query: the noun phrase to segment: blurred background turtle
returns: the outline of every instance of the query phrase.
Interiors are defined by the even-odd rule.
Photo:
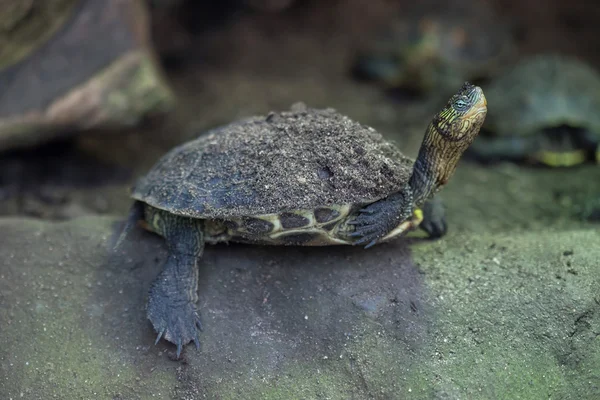
[[[553,167],[568,167],[592,160],[600,161],[600,74],[592,67],[577,58],[551,53],[532,56],[523,59],[491,82],[486,91],[490,106],[489,117],[485,124],[485,129],[475,142],[469,152],[481,160],[490,161],[498,160],[531,161]]]
[[[485,2],[470,2],[462,0],[443,4],[436,1],[417,2],[409,9],[402,9],[399,16],[378,30],[358,56],[354,67],[354,73],[361,78],[378,82],[387,88],[401,88],[417,94],[428,93],[434,91],[447,92],[465,80],[477,81],[488,77],[514,55],[516,35],[515,25],[499,16],[491,5]]]

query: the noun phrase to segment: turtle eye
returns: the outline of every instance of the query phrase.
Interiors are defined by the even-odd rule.
[[[468,102],[463,98],[459,98],[454,101],[453,106],[457,111],[464,111],[468,106]]]

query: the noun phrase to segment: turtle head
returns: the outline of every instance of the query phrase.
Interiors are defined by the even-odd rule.
[[[456,94],[452,96],[444,108],[434,116],[428,127],[416,161],[414,166],[410,184],[413,193],[415,204],[420,205],[431,196],[448,181],[455,171],[458,162],[464,152],[476,138],[483,123],[487,112],[487,103],[482,89],[467,82],[460,89]]]
[[[459,148],[461,154],[473,141],[477,135],[484,121],[487,111],[487,102],[485,97],[481,88],[466,82],[455,95],[452,96],[446,105],[440,112],[436,114],[431,123],[427,133],[426,138],[430,136],[433,140],[440,141],[439,146],[446,147]]]

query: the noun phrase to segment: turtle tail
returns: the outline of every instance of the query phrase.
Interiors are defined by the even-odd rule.
[[[143,218],[144,214],[144,210],[143,203],[139,201],[135,201],[133,205],[131,206],[128,217],[124,226],[116,242],[112,247],[113,252],[117,250],[121,245],[127,236],[130,231],[134,228],[139,220]]]

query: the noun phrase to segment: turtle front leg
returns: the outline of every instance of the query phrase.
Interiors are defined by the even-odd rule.
[[[157,333],[155,344],[163,337],[177,346],[177,357],[179,358],[183,346],[193,340],[197,349],[200,344],[198,334],[198,329],[202,329],[196,306],[198,299],[198,263],[204,248],[203,221],[178,216],[164,212],[155,211],[148,221],[154,230],[166,238],[169,253],[162,271],[153,283],[149,292],[147,315]]]
[[[354,231],[348,234],[353,240],[353,245],[366,245],[365,248],[369,248],[383,239],[387,239],[402,233],[411,227],[403,225],[406,223],[412,225],[410,218],[413,216],[413,200],[411,192],[408,188],[391,195],[386,198],[370,204],[360,209],[354,217],[350,217],[349,225],[354,227]],[[391,233],[397,231],[396,235]]]

